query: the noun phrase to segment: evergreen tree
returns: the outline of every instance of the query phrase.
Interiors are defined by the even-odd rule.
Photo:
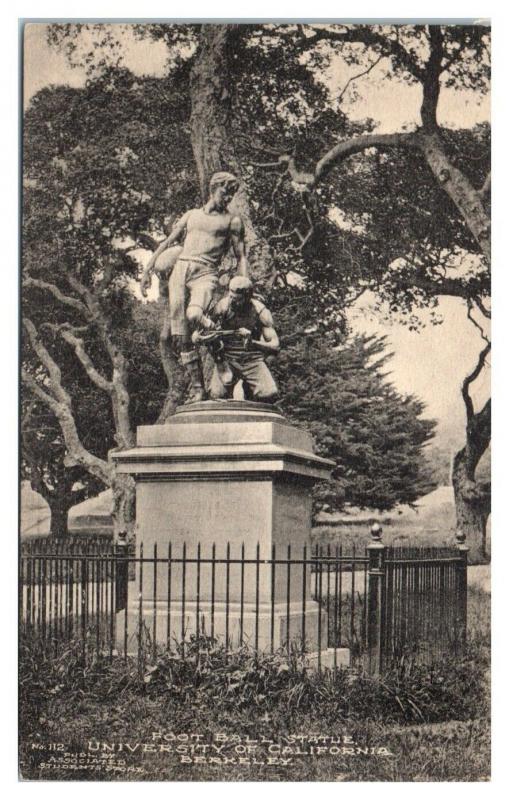
[[[68,401],[58,386],[59,338],[73,347],[79,360],[85,352],[101,370],[88,373],[110,395],[118,446],[132,446],[135,420],[125,412],[133,407],[130,361],[126,351],[133,303],[124,290],[138,269],[126,251],[161,237],[165,214],[173,217],[200,201],[212,170],[229,168],[242,178],[237,208],[245,219],[251,266],[272,306],[279,293],[286,299],[289,275],[301,274],[317,316],[333,328],[346,302],[368,287],[391,302],[391,311],[411,316],[412,308],[434,303],[438,295],[453,295],[481,308],[488,291],[486,206],[489,196],[487,131],[435,131],[440,70],[453,86],[470,85],[487,90],[487,32],[481,28],[400,26],[335,26],[331,27],[207,25],[140,27],[140,33],[164,39],[169,49],[168,75],[162,80],[137,78],[124,69],[111,68],[104,62],[105,46],[95,49],[100,63],[83,90],[45,89],[31,102],[26,121],[27,237],[32,254],[26,265],[25,289],[54,297],[73,318],[60,313],[50,336],[43,317],[26,321],[26,339],[50,376],[55,394],[36,394],[57,414],[75,458],[109,485],[118,480],[112,468],[84,450],[71,424]],[[387,60],[387,79],[403,79],[423,84],[422,128],[388,136],[374,134],[372,120],[354,121],[328,93],[321,78],[333,55],[353,64],[364,59],[367,50]],[[475,467],[489,440],[489,404],[477,415],[468,402],[469,386],[484,364],[485,349],[478,366],[462,387],[469,420],[467,449],[458,453],[456,501],[468,489],[468,504],[482,504],[487,491],[475,494]],[[52,26],[53,40],[78,57],[74,40],[84,26]],[[476,269],[456,274],[456,258],[465,254],[475,256]],[[98,26],[107,37],[116,35],[112,27]],[[341,165],[326,181],[330,166]],[[121,480],[115,491],[128,491]],[[468,508],[461,523],[468,528]],[[25,376],[29,392],[36,389]]]
[[[314,437],[318,454],[331,459],[336,463],[331,480],[315,487],[315,510],[339,510],[348,505],[388,510],[400,503],[412,503],[435,487],[430,464],[426,461],[425,447],[434,434],[435,422],[421,417],[425,406],[416,397],[400,395],[388,380],[384,368],[392,354],[387,352],[385,337],[365,336],[344,337],[339,345],[334,334],[323,331],[319,325],[306,328],[294,315],[282,315],[283,330],[283,349],[273,369],[278,376],[282,393],[281,407],[291,421],[306,428]],[[284,330],[290,323],[294,332],[285,337]]]

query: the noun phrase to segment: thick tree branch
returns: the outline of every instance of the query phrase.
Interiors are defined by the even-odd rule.
[[[123,373],[125,369],[125,360],[119,349],[114,343],[112,339],[109,321],[103,312],[99,300],[91,290],[83,284],[72,274],[68,273],[67,278],[71,286],[83,297],[93,319],[96,325],[102,341],[112,361],[114,367],[119,373]]]
[[[440,75],[442,71],[443,47],[443,35],[440,26],[434,25],[429,25],[428,30],[430,51],[430,55],[425,67],[422,80],[423,90],[423,95],[421,107],[421,117],[424,129],[433,129],[437,127],[437,119],[436,114],[440,90]]]
[[[60,335],[62,331],[69,331],[75,335],[83,334],[89,331],[91,323],[81,326],[77,326],[67,322],[59,324],[46,322],[40,324],[40,330],[48,330],[56,335]]]
[[[483,454],[489,444],[491,436],[491,397],[485,403],[481,410],[475,414],[476,426],[476,432],[479,437],[478,448],[478,453]]]
[[[372,147],[383,149],[395,147],[415,147],[415,135],[412,133],[397,133],[395,134],[371,134],[359,136],[349,140],[339,143],[325,154],[318,162],[315,169],[314,180],[316,182],[326,175],[335,164],[352,155],[363,151]]]
[[[405,274],[404,279],[398,282],[398,276],[396,272],[391,278],[396,284],[400,284],[406,286],[412,285],[429,293],[433,296],[439,295],[444,296],[458,297],[474,303],[481,302],[477,296],[477,289],[471,289],[468,283],[459,279],[442,277],[437,279],[432,278],[419,272],[413,272],[409,275]]]
[[[298,169],[292,156],[288,155],[280,156],[280,163],[287,165],[287,169],[294,184],[302,192],[311,192],[319,181],[338,163],[350,156],[370,148],[385,149],[395,147],[417,148],[421,153],[438,183],[449,196],[462,216],[488,264],[490,263],[490,220],[484,208],[480,194],[471,184],[469,180],[448,158],[437,130],[427,131],[423,128],[415,132],[394,134],[374,134],[362,135],[339,143],[329,150],[316,165],[314,172],[304,172]]]
[[[79,300],[64,294],[57,286],[46,281],[30,277],[26,277],[23,281],[24,288],[37,288],[49,292],[60,302],[65,305],[72,308],[88,318],[89,312],[85,304]]]
[[[474,368],[465,378],[462,384],[461,391],[466,411],[467,419],[467,426],[475,416],[473,401],[470,394],[470,388],[472,384],[479,376],[486,362],[486,360],[491,348],[491,344],[489,341],[479,354],[477,362]]]
[[[55,414],[58,408],[58,401],[53,398],[50,394],[42,389],[33,376],[29,374],[26,370],[22,368],[21,373],[21,378],[24,385],[47,406],[48,406]]]
[[[70,405],[70,397],[61,384],[61,371],[57,364],[51,356],[49,352],[42,342],[35,326],[31,320],[24,316],[22,322],[26,333],[27,333],[30,344],[48,373],[50,382],[49,387],[51,394],[57,401]]]
[[[61,371],[56,363],[42,342],[32,321],[24,317],[23,325],[31,345],[48,374],[49,379],[47,384],[43,390],[34,378],[25,370],[22,371],[22,379],[25,386],[52,410],[58,420],[64,439],[67,451],[66,459],[68,466],[82,466],[108,486],[111,482],[111,468],[109,464],[91,453],[84,447],[79,436],[73,414],[71,398],[61,383]]]
[[[293,182],[300,186],[302,190],[310,190],[338,163],[352,155],[371,148],[385,149],[395,147],[414,147],[418,146],[415,133],[396,133],[394,134],[372,134],[362,135],[339,143],[329,150],[318,162],[313,173],[304,172],[298,169],[292,156],[286,155],[280,156],[279,162],[287,164],[288,172]]]
[[[374,30],[372,26],[364,25],[356,25],[341,31],[328,28],[315,29],[312,36],[301,36],[297,43],[293,43],[294,49],[298,52],[308,51],[321,42],[338,43],[356,43],[375,48],[384,56],[393,56],[399,65],[403,66],[413,77],[422,82],[423,77],[423,70],[415,58],[401,43],[397,38],[391,38]],[[275,28],[273,33],[279,36],[283,35],[280,29]]]
[[[448,195],[462,216],[472,235],[475,239],[488,264],[491,258],[490,249],[491,228],[489,216],[486,212],[481,197],[468,178],[460,169],[453,164],[445,151],[438,129],[426,131],[422,129],[415,134],[415,139],[419,146],[428,166],[439,184]]]
[[[472,301],[468,300],[467,306],[468,304],[467,316],[470,321],[479,332],[483,340],[487,343],[489,342],[489,338],[480,324],[476,321],[472,315]]]
[[[84,285],[73,275],[69,271],[67,278],[70,284],[83,298],[92,315],[102,342],[111,360],[112,366],[111,388],[106,389],[110,394],[112,401],[112,411],[114,417],[117,443],[121,447],[129,447],[134,445],[135,436],[131,426],[129,415],[129,395],[127,389],[127,362],[122,352],[111,336],[111,324],[103,312],[99,300],[90,289]]]
[[[467,176],[451,162],[447,155],[439,134],[436,113],[440,90],[440,75],[444,68],[444,46],[443,33],[440,26],[434,25],[428,27],[430,54],[424,68],[417,66],[413,73],[423,86],[423,96],[421,108],[422,127],[414,133],[384,134],[372,134],[361,136],[339,143],[328,151],[316,165],[314,172],[303,172],[298,169],[291,155],[280,156],[280,163],[286,163],[291,178],[300,191],[311,191],[322,177],[326,175],[337,163],[351,155],[373,147],[380,149],[403,146],[420,150],[438,183],[450,197],[463,218],[487,262],[490,263],[490,221],[483,204],[483,189],[479,192],[472,186]],[[409,54],[397,39],[390,39],[377,33],[367,26],[358,26],[343,31],[324,29],[315,30],[313,36],[305,37],[300,46],[310,47],[323,40],[336,41],[361,41],[367,45],[379,45],[379,52],[385,53],[384,47],[388,48],[401,65],[412,66],[408,64]],[[489,189],[489,182],[486,182],[486,193]]]
[[[76,336],[67,329],[62,329],[60,332],[61,337],[73,348],[76,355],[86,372],[91,381],[99,388],[111,395],[113,388],[112,382],[107,380],[95,367],[86,350],[83,340]]]
[[[490,192],[491,190],[491,172],[489,172],[485,179],[484,183],[479,191],[480,196],[484,199]]]
[[[437,181],[454,203],[464,219],[470,231],[476,240],[488,263],[490,262],[490,221],[478,192],[474,188],[468,179],[457,167],[453,165],[445,152],[437,130],[427,131],[423,128],[415,132],[391,134],[374,134],[362,135],[339,143],[329,150],[318,162],[313,173],[299,171],[292,156],[286,155],[280,157],[280,163],[286,163],[291,179],[301,191],[311,191],[322,178],[338,163],[350,156],[370,148],[385,149],[395,147],[403,147],[420,150]]]
[[[75,277],[69,269],[66,273],[66,277],[68,282],[73,289],[84,298],[87,303],[87,306],[90,308],[88,301],[92,298],[92,294],[88,288],[83,284]]]
[[[482,299],[476,296],[476,297],[471,298],[483,316],[488,319],[491,319],[491,311],[484,306]]]

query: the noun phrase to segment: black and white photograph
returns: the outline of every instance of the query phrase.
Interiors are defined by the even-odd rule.
[[[358,20],[21,19],[20,302],[18,669],[19,782],[486,782],[491,780],[491,399],[491,203],[490,19],[380,19]]]

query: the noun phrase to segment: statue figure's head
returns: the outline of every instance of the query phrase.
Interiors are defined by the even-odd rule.
[[[209,184],[210,196],[220,208],[226,208],[239,188],[239,181],[236,176],[228,172],[218,172],[213,174]]]
[[[231,308],[236,309],[241,308],[250,302],[253,294],[253,284],[249,278],[242,276],[234,276],[229,283],[229,290],[228,295]]]

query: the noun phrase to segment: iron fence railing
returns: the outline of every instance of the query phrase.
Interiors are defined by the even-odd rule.
[[[451,649],[455,651],[463,644],[466,633],[466,566],[462,552],[456,548],[399,547],[387,549],[385,557],[385,596],[384,600],[385,614],[384,650],[387,658],[396,657],[404,653],[421,653],[424,644],[427,657],[434,658]]]
[[[187,643],[204,637],[220,643],[226,657],[238,646],[269,652],[300,653],[315,660],[317,668],[350,664],[377,673],[406,652],[420,659],[430,659],[463,645],[466,633],[466,549],[462,541],[450,548],[393,548],[382,545],[380,528],[373,526],[371,543],[366,549],[346,551],[342,546],[273,547],[264,554],[260,545],[190,546],[170,543],[162,549],[155,544],[148,553],[142,542],[136,550],[124,541],[99,543],[43,541],[22,544],[20,559],[20,623],[23,634],[41,639],[57,651],[61,643],[78,636],[84,646],[106,655],[156,657],[162,646],[185,655]]]

